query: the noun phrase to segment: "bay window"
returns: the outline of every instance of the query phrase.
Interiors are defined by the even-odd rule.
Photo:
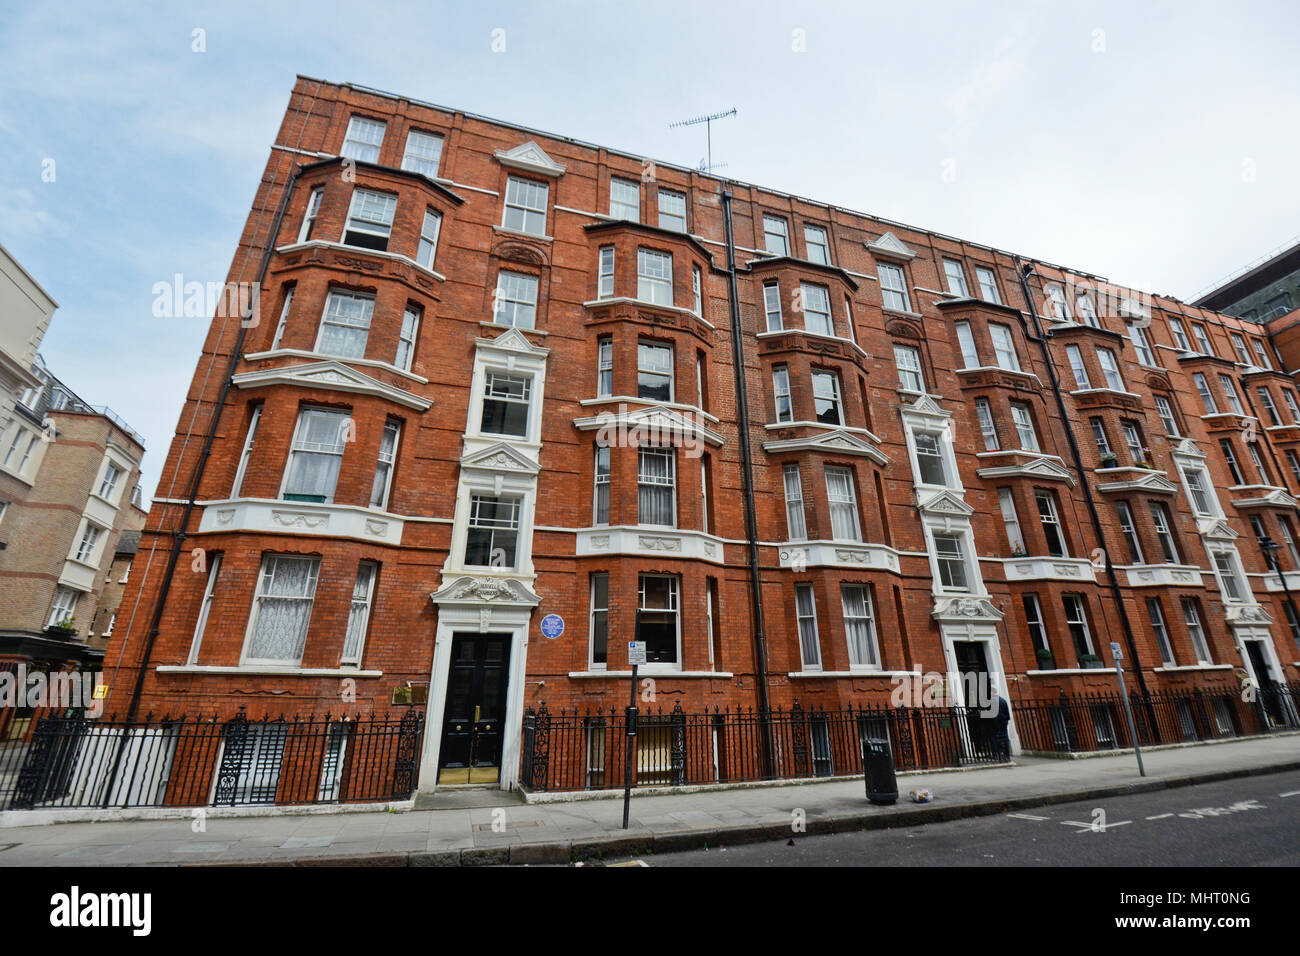
[[[676,527],[675,504],[675,455],[673,447],[641,447],[638,451],[638,524],[671,527]]]
[[[470,566],[514,569],[516,565],[518,536],[520,521],[521,499],[472,493],[464,565]]]
[[[872,593],[868,586],[845,584],[841,586],[842,605],[850,667],[876,669],[880,666]]]
[[[315,351],[322,354],[344,358],[364,358],[374,307],[374,296],[331,290],[328,296],[325,309],[320,325]]]
[[[352,424],[349,412],[317,408],[303,408],[299,414],[292,443],[284,488],[281,497],[287,500],[327,503],[332,501],[344,451]]]
[[[638,622],[637,639],[645,643],[647,664],[679,665],[680,610],[679,605],[679,580],[675,575],[639,574],[638,591]]]
[[[398,197],[392,195],[356,187],[353,192],[343,238],[343,244],[380,251],[387,251]]]
[[[833,539],[840,541],[862,541],[852,470],[848,468],[828,465],[825,470],[825,477],[829,506]]]

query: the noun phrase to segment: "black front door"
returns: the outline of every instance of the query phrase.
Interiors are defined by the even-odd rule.
[[[978,641],[953,641],[957,672],[963,688],[966,706],[978,706],[984,703],[989,693],[987,671],[987,661],[984,642]]]
[[[1270,674],[1262,644],[1259,640],[1245,640],[1244,643],[1252,665],[1260,700],[1269,719],[1275,726],[1284,722],[1276,685]]]
[[[499,781],[511,638],[509,634],[453,634],[440,755],[439,784],[493,783]]]

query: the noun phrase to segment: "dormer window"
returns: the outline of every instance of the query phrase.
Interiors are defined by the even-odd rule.
[[[507,181],[503,225],[505,229],[536,236],[546,236],[547,209],[549,188],[546,184],[510,176]]]
[[[353,193],[343,240],[344,244],[386,252],[391,232],[397,201],[394,195],[357,188]]]

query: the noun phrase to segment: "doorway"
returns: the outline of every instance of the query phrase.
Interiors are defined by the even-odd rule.
[[[1275,682],[1268,664],[1262,641],[1255,639],[1243,640],[1256,681],[1258,693],[1266,715],[1274,727],[1285,723]]]
[[[454,633],[452,644],[439,757],[438,784],[494,784],[500,780],[511,635],[499,633]]]

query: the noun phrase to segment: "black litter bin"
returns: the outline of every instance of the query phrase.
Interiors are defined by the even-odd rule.
[[[867,798],[871,803],[885,805],[897,803],[898,798],[898,788],[888,739],[869,737],[862,740],[864,777]]]

